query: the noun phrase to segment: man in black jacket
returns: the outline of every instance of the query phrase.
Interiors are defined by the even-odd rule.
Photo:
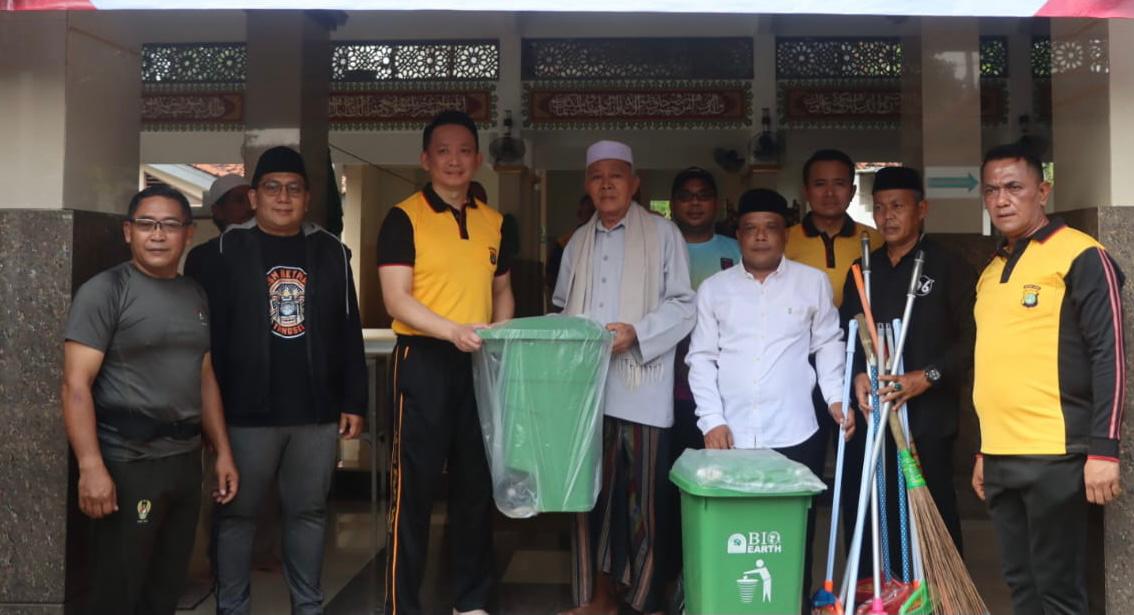
[[[216,244],[217,253],[204,261],[216,265],[198,274],[210,295],[214,356],[236,463],[246,481],[238,497],[230,505],[218,507],[214,532],[217,612],[223,615],[251,613],[249,578],[257,514],[268,490],[278,486],[283,517],[283,560],[294,614],[321,614],[323,598],[320,584],[327,499],[336,458],[338,437],[355,438],[360,433],[367,402],[367,382],[360,322],[348,251],[336,237],[316,225],[303,222],[310,198],[303,159],[293,149],[278,147],[265,151],[256,166],[250,195],[255,213],[254,220],[228,228]]]
[[[880,393],[884,401],[892,401],[894,409],[907,405],[912,440],[916,444],[927,486],[958,549],[963,545],[953,480],[952,454],[956,438],[962,390],[972,363],[974,330],[973,311],[976,278],[971,267],[957,255],[925,235],[923,229],[929,206],[925,199],[920,176],[913,168],[887,167],[877,172],[873,189],[875,222],[886,244],[871,253],[871,303],[875,322],[882,324],[902,317],[916,254],[923,251],[925,260],[903,352],[904,375],[883,377]],[[897,469],[893,439],[887,439],[888,509],[892,562],[900,562],[897,514]],[[866,429],[860,429],[850,443],[844,473],[844,493],[858,493]],[[863,310],[852,276],[847,276],[840,313],[844,324]],[[860,408],[869,413],[869,383],[861,350],[856,356],[855,392]],[[843,498],[845,517],[853,524],[856,497]],[[860,573],[868,570],[869,557],[861,558]]]

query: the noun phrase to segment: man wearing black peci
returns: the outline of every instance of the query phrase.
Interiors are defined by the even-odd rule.
[[[915,256],[920,250],[925,258],[902,357],[905,374],[882,377],[880,399],[892,401],[894,409],[907,405],[910,429],[928,487],[958,550],[962,541],[954,487],[952,455],[956,437],[963,384],[971,367],[974,335],[973,311],[975,277],[971,267],[961,258],[924,234],[924,224],[929,208],[918,172],[906,167],[886,167],[877,172],[873,189],[875,222],[886,243],[871,253],[870,299],[875,323],[882,324],[903,317]],[[865,437],[863,428],[848,445],[843,487],[849,494],[858,492]],[[862,411],[870,412],[870,385],[861,351],[856,356],[855,396]],[[847,275],[840,315],[844,325],[863,309],[852,276]],[[897,469],[892,438],[887,444],[887,493],[897,494]],[[900,561],[898,523],[889,524],[893,562]],[[845,519],[854,519],[857,505],[855,498],[843,498]],[[897,518],[897,497],[887,498],[891,518]],[[869,558],[861,558],[860,573],[868,569]]]

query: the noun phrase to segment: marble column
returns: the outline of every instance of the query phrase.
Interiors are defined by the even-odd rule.
[[[138,184],[138,138],[140,122],[140,64],[138,47],[119,31],[113,18],[92,13],[0,13],[0,132],[6,141],[0,151],[0,180],[6,188],[0,199],[0,291],[6,299],[0,305],[0,433],[0,495],[0,615],[68,613],[82,591],[85,520],[73,503],[76,478],[61,419],[59,390],[64,322],[74,289],[93,274],[128,257],[121,234],[121,213]]]
[[[979,22],[976,18],[936,18],[922,20],[920,42],[912,52],[920,61],[915,65],[907,60],[906,67],[915,71],[903,84],[903,127],[911,127],[910,135],[903,134],[903,155],[910,153],[912,163],[927,171],[934,167],[976,167],[981,161],[981,132]],[[974,188],[971,194],[947,198],[930,196],[932,212],[925,227],[931,233],[981,233],[983,212],[978,191]],[[909,126],[915,121],[921,126]],[[907,102],[915,104],[912,109]]]
[[[927,167],[978,167],[981,159],[981,122],[979,68],[979,24],[977,20],[966,18],[920,19],[920,28],[916,33],[903,37],[901,132],[899,142],[902,163],[925,172]],[[978,192],[975,188],[968,198],[943,198],[929,194],[930,207],[925,229],[936,239],[959,254],[975,269],[979,270],[991,253],[993,242],[982,234],[982,206]],[[964,393],[953,463],[959,477],[967,476],[971,469],[972,454],[976,451],[979,429],[971,403],[971,395]],[[862,185],[859,191],[868,191],[872,186]],[[966,390],[971,387],[971,380],[966,380]]]
[[[282,145],[294,148],[302,154],[308,175],[312,203],[307,219],[321,225],[326,225],[326,202],[328,175],[328,115],[331,55],[330,31],[335,27],[338,13],[329,11],[252,10],[247,12],[247,75],[245,87],[245,137],[243,155],[249,178],[263,150]]]
[[[1134,284],[1128,279],[1134,272],[1134,173],[1129,172],[1134,161],[1134,119],[1129,110],[1134,94],[1134,24],[1120,20],[1059,20],[1052,20],[1053,69],[1052,84],[1053,142],[1055,169],[1055,213],[1065,218],[1069,223],[1095,236],[1106,246],[1128,278],[1123,293],[1124,327],[1127,343],[1134,343]],[[1105,508],[1103,546],[1105,557],[1091,569],[1093,611],[1105,601],[1106,613],[1126,612],[1134,599],[1134,499],[1127,494]],[[1134,484],[1134,449],[1127,443],[1121,453],[1122,480],[1127,490]],[[1130,434],[1134,401],[1128,381],[1122,433]],[[1095,582],[1105,578],[1105,590]],[[1127,352],[1127,374],[1132,366]]]

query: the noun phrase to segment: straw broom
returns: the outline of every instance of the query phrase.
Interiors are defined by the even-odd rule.
[[[936,615],[991,615],[979,595],[929,492],[917,462],[911,453],[902,429],[900,416],[892,411],[890,402],[885,402],[882,409],[886,416],[899,452],[899,465],[905,477],[912,515],[915,520],[917,539],[920,545],[923,569],[927,587]],[[920,251],[916,256],[902,321],[902,326],[894,356],[900,357],[904,348],[917,287],[925,257]],[[856,265],[852,270],[868,324],[873,321],[861,274]],[[871,455],[876,460],[880,447],[881,433],[877,433]],[[856,527],[856,537],[861,528]]]
[[[917,535],[920,543],[926,580],[938,615],[986,615],[990,612],[980,596],[969,574],[937,509],[916,461],[910,452],[898,414],[890,412],[889,423],[892,435],[898,447],[901,470],[905,474],[912,513],[916,519]]]
[[[939,615],[985,615],[989,613],[975,586],[928,489],[916,458],[907,439],[899,411],[888,412],[888,423],[898,451],[900,470],[905,478],[913,529],[919,546],[925,580],[933,605],[933,612]],[[914,280],[920,276],[922,256],[919,252],[915,267]],[[896,355],[893,359],[895,368],[901,357]],[[902,327],[908,326],[908,313]],[[911,280],[911,294],[915,291]]]

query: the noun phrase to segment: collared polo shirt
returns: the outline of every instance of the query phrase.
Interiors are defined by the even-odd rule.
[[[981,452],[996,455],[1056,455],[1080,453],[1117,458],[1124,397],[1124,357],[1120,290],[1125,277],[1102,246],[1091,237],[1054,220],[1028,238],[1019,240],[1010,254],[1001,245],[978,280],[974,315],[977,329],[975,349],[974,404],[980,420]]]
[[[378,266],[408,266],[413,268],[412,296],[439,316],[461,324],[489,323],[492,319],[493,279],[510,271],[509,250],[501,246],[503,217],[500,213],[469,195],[464,208],[457,209],[444,202],[430,185],[395,206],[386,217],[378,236]],[[425,335],[407,324],[395,319],[391,328],[399,335]]]
[[[864,232],[868,233],[871,251],[884,245],[884,239],[877,231],[865,225],[855,222],[849,215],[845,216],[843,226],[833,238],[815,226],[812,215],[808,213],[803,219],[801,223],[789,228],[785,256],[792,260],[815,268],[827,274],[832,288],[835,306],[840,306],[843,299],[843,289],[847,273],[855,260],[862,257],[860,236]]]

